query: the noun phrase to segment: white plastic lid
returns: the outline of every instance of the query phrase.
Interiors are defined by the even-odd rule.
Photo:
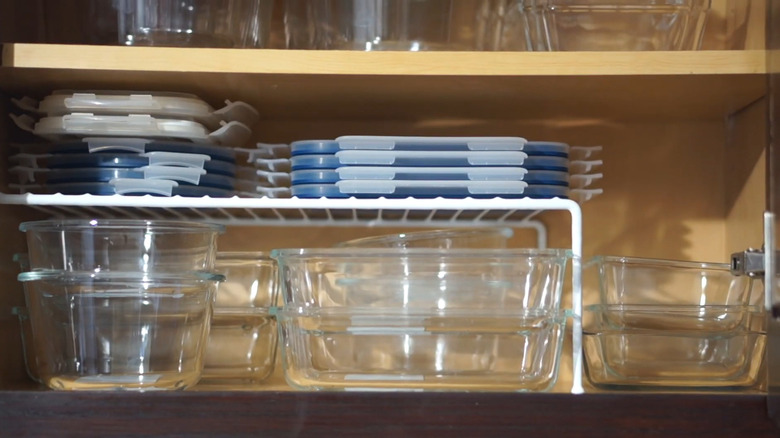
[[[132,179],[118,178],[110,181],[109,184],[114,187],[116,194],[123,195],[137,193],[141,192],[155,194],[169,197],[173,195],[173,189],[179,185],[176,181],[159,179]]]
[[[36,175],[48,172],[48,169],[43,169],[34,167],[30,167],[21,165],[11,167],[12,168],[8,169],[9,173],[14,174],[18,180],[19,184],[26,184],[37,183]]]
[[[255,182],[243,180],[238,180],[235,185],[238,195],[242,197],[250,197],[255,198],[259,197],[278,198],[287,198],[291,197],[291,191],[289,187],[264,187],[257,184]]]
[[[291,156],[290,145],[285,143],[257,143],[256,147],[253,151],[253,159],[265,158],[267,159],[280,158],[288,158]]]
[[[573,189],[582,189],[590,187],[597,181],[603,178],[603,174],[599,173],[593,174],[581,174],[571,175],[570,182],[570,187]]]
[[[377,180],[343,180],[334,184],[344,194],[394,194],[400,189],[406,189],[418,192],[419,195],[438,196],[446,190],[459,189],[474,195],[521,195],[528,184],[521,181],[430,181],[408,180],[387,181]]]
[[[259,170],[263,170],[273,172],[289,172],[291,169],[291,163],[289,159],[283,158],[277,159],[258,159],[253,162],[254,166]]]
[[[206,174],[206,170],[202,169],[189,167],[167,166],[152,165],[134,169],[144,174],[144,179],[164,179],[185,182],[195,185],[199,185],[201,176]]]
[[[254,163],[258,160],[265,159],[269,160],[276,159],[282,159],[289,158],[290,154],[289,149],[289,145],[285,144],[273,144],[257,143],[257,147],[253,149],[249,148],[238,148],[233,150],[236,152],[238,161],[249,163]]]
[[[138,172],[144,175],[144,179],[167,179],[189,183],[195,185],[200,183],[201,176],[206,174],[206,170],[202,169],[189,167],[165,166],[153,165],[155,166],[145,166],[137,168],[123,168],[122,171],[131,172]],[[45,174],[52,171],[47,169],[19,166],[15,166],[9,169],[9,172],[16,175],[20,184],[38,183],[36,177],[39,174]],[[95,171],[100,172],[102,168],[92,168],[88,171]],[[58,171],[79,171],[72,169],[58,169]]]
[[[146,92],[112,91],[76,91],[58,90],[40,101],[27,97],[12,100],[20,109],[50,116],[63,116],[68,114],[84,112],[102,115],[115,115],[148,114],[156,117],[191,120],[196,121],[212,129],[217,129],[223,121],[237,121],[252,127],[259,119],[259,113],[251,106],[243,102],[234,102],[226,101],[226,106],[216,111],[207,103],[195,95],[182,93]]]
[[[285,187],[290,185],[291,180],[291,176],[289,172],[273,172],[245,167],[243,168],[239,168],[236,174],[237,178],[265,187]]]
[[[592,172],[596,168],[603,165],[603,160],[577,160],[569,162],[569,170],[572,175],[579,174],[587,174]]]
[[[516,151],[383,151],[345,150],[335,153],[336,157],[342,165],[371,165],[429,167],[491,166],[521,166],[527,157],[525,153]]]
[[[569,198],[578,202],[579,203],[584,203],[590,200],[599,195],[603,194],[603,189],[575,189],[570,191]]]
[[[150,152],[140,155],[149,159],[149,166],[177,166],[201,169],[205,168],[205,162],[210,161],[212,157],[202,154],[194,154],[154,151],[156,152]]]
[[[106,136],[168,138],[184,139],[197,143],[215,143],[224,145],[239,146],[246,142],[251,135],[251,130],[244,124],[237,122],[227,123],[214,132],[210,132],[200,123],[182,120],[160,119],[147,115],[109,116],[86,113],[78,113],[57,117],[43,117],[36,123],[30,116],[9,114],[17,126],[22,129],[41,137],[56,141],[71,137]]]
[[[41,168],[38,161],[50,155],[40,154],[19,153],[10,156],[9,159],[10,162],[17,164],[21,166],[33,168]]]
[[[406,180],[436,180],[445,175],[450,176],[450,179],[484,181],[506,180],[513,181],[523,180],[528,171],[521,167],[381,167],[359,166],[347,166],[336,169],[339,178],[343,180],[357,179],[372,180],[395,180],[400,177]]]
[[[414,136],[341,136],[336,139],[342,149],[383,150],[409,149],[430,150],[467,150],[520,151],[528,140],[518,137],[436,137]]]
[[[570,148],[570,160],[587,160],[592,159],[602,151],[603,147],[601,146],[575,146]]]

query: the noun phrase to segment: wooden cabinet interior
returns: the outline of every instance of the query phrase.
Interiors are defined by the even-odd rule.
[[[731,252],[762,244],[761,217],[765,205],[766,83],[763,43],[763,1],[753,1],[749,10],[740,9],[741,0],[713,0],[714,11],[704,48],[731,49],[683,53],[432,53],[293,52],[269,50],[150,49],[101,46],[72,46],[5,44],[0,72],[0,140],[17,137],[5,114],[11,110],[7,97],[29,94],[40,97],[57,88],[165,90],[197,93],[216,106],[225,99],[249,101],[260,110],[263,119],[255,128],[257,142],[285,142],[308,138],[330,138],[345,134],[448,135],[520,135],[527,138],[565,141],[575,145],[603,145],[603,195],[583,205],[585,255],[609,254],[723,262]],[[0,336],[6,349],[0,357],[0,389],[31,386],[24,376],[18,326],[10,308],[23,302],[11,254],[26,250],[22,234],[16,231],[21,220],[46,217],[45,213],[28,208],[0,205],[0,224],[6,236],[0,254],[0,279],[8,286],[0,298]],[[345,239],[400,230],[362,227],[268,227],[259,222],[256,227],[231,227],[221,239],[220,248],[235,250],[268,250],[272,248],[328,246]],[[541,216],[549,231],[549,247],[569,246],[569,217],[549,211]],[[5,41],[46,41],[46,33],[18,31],[18,38],[0,33]],[[0,21],[19,13],[20,1],[0,4]],[[518,229],[512,245],[529,246],[535,242],[532,232]],[[568,371],[565,364],[556,391],[568,392]],[[5,169],[9,147],[2,147],[0,165]],[[7,189],[7,175],[1,175],[0,182]],[[749,20],[742,26],[736,25],[741,17]]]

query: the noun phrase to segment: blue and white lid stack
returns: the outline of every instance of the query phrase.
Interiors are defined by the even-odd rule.
[[[264,143],[257,143],[254,148],[242,148],[236,150],[238,163],[242,166],[239,170],[239,178],[236,185],[237,195],[242,197],[290,198],[290,145],[285,143],[274,144]]]
[[[589,187],[602,176],[590,172],[599,162],[591,159],[596,149],[576,150],[582,160],[570,161],[571,148],[564,143],[541,142],[529,142],[519,137],[406,137],[346,136],[331,140],[304,140],[291,143],[291,195],[301,198],[380,198],[440,198],[580,198],[593,196],[598,190]],[[571,172],[571,165],[584,171]]]
[[[13,102],[25,113],[10,115],[17,126],[44,141],[13,144],[19,152],[10,157],[10,173],[18,179],[13,186],[23,193],[59,193],[63,194],[193,196],[229,197],[236,194],[237,172],[235,148],[243,146],[253,134],[251,128],[259,118],[259,113],[246,103],[226,101],[225,107],[216,110],[196,96],[190,94],[112,91],[56,91],[39,101],[26,97]]]

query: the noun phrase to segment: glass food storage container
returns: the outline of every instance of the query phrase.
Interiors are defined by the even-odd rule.
[[[728,264],[619,257],[597,257],[590,265],[598,268],[600,297],[599,303],[585,307],[583,317],[583,344],[586,374],[591,383],[599,387],[618,388],[646,387],[699,388],[749,387],[757,383],[766,341],[766,331],[762,308],[751,304],[752,281],[750,277],[732,275]]]
[[[480,0],[323,0],[319,1],[285,0],[285,27],[288,48],[301,49],[330,49],[376,51],[474,50],[478,44],[478,13],[482,5]]]
[[[591,383],[599,387],[616,388],[650,387],[689,388],[728,388],[751,387],[757,383],[766,343],[766,331],[763,313],[758,307],[726,306],[695,307],[691,306],[659,306],[651,310],[635,306],[612,306],[594,305],[586,308],[583,317],[583,343],[586,373]]]
[[[628,257],[601,256],[593,259],[588,265],[598,268],[599,278],[600,303],[606,305],[635,305],[656,306],[660,305],[725,306],[744,306],[750,303],[753,282],[750,277],[733,275],[728,264]]]
[[[131,46],[171,46],[190,47],[249,48],[266,47],[269,37],[274,0],[91,0],[90,9],[94,29],[92,39],[97,43],[126,45]]]
[[[602,51],[695,50],[700,47],[710,4],[708,0],[497,0],[487,15],[485,28],[487,45],[499,50],[568,51]]]
[[[208,272],[213,271],[216,254],[217,236],[224,231],[224,226],[186,221],[151,220],[82,220],[74,219],[25,222],[20,225],[20,230],[26,232],[30,270],[61,270],[83,272],[93,272],[118,271],[132,273],[157,273],[178,274],[203,271]]]
[[[458,248],[507,248],[507,242],[513,235],[513,229],[506,227],[498,228],[452,229],[413,232],[389,235],[373,236],[341,242],[336,247],[352,247],[369,248],[373,247],[406,248],[437,248],[441,249]]]
[[[25,370],[29,378],[38,383],[44,383],[41,379],[38,372],[38,359],[35,353],[35,343],[32,334],[32,326],[30,321],[28,309],[25,307],[17,307],[12,308],[12,313],[18,317],[20,326],[20,330]]]
[[[182,389],[192,386],[200,379],[216,283],[224,277],[217,275],[148,275],[144,273],[80,273],[65,271],[30,271],[19,274],[19,280],[24,282],[39,379],[52,389],[67,390],[141,390]]]
[[[282,357],[286,379],[294,388],[310,390],[389,389],[422,390],[525,391],[542,391],[550,389],[556,382],[564,333],[565,317],[562,312],[535,311],[521,312],[447,310],[436,312],[417,312],[371,311],[329,307],[319,308],[285,308],[279,315],[283,334]]]
[[[219,252],[216,261],[216,272],[225,276],[225,281],[219,284],[212,316],[201,384],[212,385],[259,384],[272,374],[275,365],[278,334],[275,314],[278,296],[277,268],[276,262],[263,253],[253,252]]]
[[[391,388],[395,389],[540,391],[549,389],[556,381],[566,315],[560,310],[561,291],[568,252],[560,250],[346,248],[274,250],[271,255],[278,260],[285,306],[279,315],[282,332],[282,358],[286,378],[292,386],[305,389]]]

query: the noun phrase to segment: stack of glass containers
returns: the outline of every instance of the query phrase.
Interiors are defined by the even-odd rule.
[[[65,390],[92,389],[137,390],[182,389],[195,385],[201,377],[206,342],[217,283],[225,277],[215,273],[216,239],[223,227],[206,224],[171,221],[117,220],[68,220],[23,223],[19,228],[27,233],[29,270],[18,275],[24,285],[32,339],[25,344],[33,347],[34,371],[39,380],[51,388]]]
[[[279,264],[284,307],[279,313],[282,335],[281,352],[286,379],[293,387],[312,390],[372,389],[542,391],[551,388],[556,381],[564,333],[565,315],[560,306],[562,284],[568,253],[560,250],[466,249],[411,248],[397,247],[374,248],[357,246],[332,249],[284,249],[271,252]]]
[[[216,262],[216,271],[226,278],[220,286],[215,301],[201,384],[213,386],[220,385],[257,385],[271,375],[274,369],[278,337],[275,310],[277,306],[278,287],[276,262],[265,254],[254,252],[218,252]]]
[[[598,257],[591,263],[599,269],[600,303],[585,308],[583,315],[583,343],[586,373],[591,383],[598,387],[615,388],[745,388],[755,385],[759,376],[766,340],[766,332],[762,306],[751,300],[752,278],[732,275],[728,264],[707,263],[618,257]]]

